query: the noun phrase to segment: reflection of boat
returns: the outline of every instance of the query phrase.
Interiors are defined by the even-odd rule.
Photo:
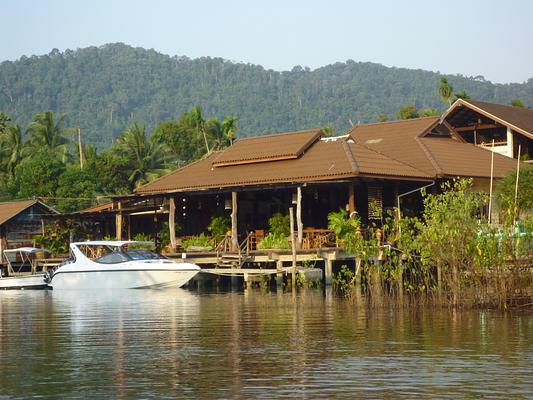
[[[92,241],[90,242],[79,242],[70,244],[70,257],[54,271],[49,271],[45,278],[49,286],[55,289],[130,288],[148,288],[181,287],[197,274],[201,270],[197,265],[188,263],[177,263],[142,247],[151,244],[150,242],[118,241]]]
[[[30,247],[20,247],[22,248],[11,249],[7,249],[3,251],[5,259],[7,263],[6,276],[3,276],[0,272],[0,289],[37,289],[46,287],[46,283],[44,280],[44,273],[37,273],[37,269],[35,260],[35,256],[37,253],[48,252],[47,250]],[[23,266],[30,266],[30,271],[22,271]],[[18,254],[19,259],[20,259],[15,268],[13,264],[16,259]]]

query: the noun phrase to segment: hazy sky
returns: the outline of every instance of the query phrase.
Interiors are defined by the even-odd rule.
[[[515,0],[377,1],[345,1],[339,0],[317,1],[189,0],[185,1],[139,0],[0,0],[0,60],[14,60],[23,55],[45,54],[54,48],[64,50],[115,42],[155,49],[163,53],[190,57],[215,56],[231,60],[258,64],[278,70],[290,69],[297,64],[313,68],[348,59],[381,63],[385,65],[429,70],[473,76],[481,75],[494,82],[521,82],[533,77],[533,0]]]

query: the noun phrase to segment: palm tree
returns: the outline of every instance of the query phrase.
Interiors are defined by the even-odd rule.
[[[234,139],[235,133],[237,131],[237,127],[238,117],[236,116],[226,116],[222,122],[222,130],[224,134],[224,137],[226,141],[226,146],[230,145],[232,144]]]
[[[233,116],[226,116],[222,122],[215,118],[208,120],[205,124],[205,130],[208,134],[209,140],[212,144],[212,148],[217,149],[221,149],[226,147],[232,144],[237,127],[237,117]]]
[[[151,135],[150,138],[146,138],[145,130],[135,124],[124,132],[117,140],[118,152],[125,156],[129,162],[131,170],[129,172],[129,181],[132,187],[136,188],[168,172],[169,172],[170,161],[169,152],[160,135]]]
[[[68,157],[68,152],[67,145],[68,141],[64,134],[68,131],[63,126],[65,115],[60,115],[55,119],[54,114],[51,110],[45,112],[39,113],[35,116],[33,121],[29,126],[27,132],[31,136],[30,143],[35,149],[45,148],[59,155],[61,160],[65,162]]]
[[[453,91],[453,87],[448,83],[447,79],[443,77],[440,81],[441,82],[441,86],[439,88],[439,93],[442,99],[450,105],[452,104],[451,97],[452,99]]]
[[[16,167],[23,159],[26,155],[27,151],[27,147],[23,140],[21,129],[19,125],[12,125],[6,129],[4,134],[0,139],[0,148],[2,151],[2,157],[5,163],[7,172],[9,177],[13,177]]]
[[[197,131],[197,134],[202,135],[205,143],[206,149],[209,154],[210,150],[207,138],[206,127],[206,122],[203,118],[201,110],[199,106],[195,106],[190,112],[192,119]]]
[[[463,90],[454,94],[455,96],[455,100],[453,101],[459,100],[457,99],[462,99],[466,100],[470,99],[470,96]]]

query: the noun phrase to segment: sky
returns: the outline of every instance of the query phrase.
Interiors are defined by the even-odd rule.
[[[390,66],[437,71],[447,74],[482,75],[488,80],[499,83],[522,82],[533,77],[533,1],[525,0],[467,0],[427,1],[331,0],[325,1],[255,0],[144,0],[0,0],[0,61],[17,59],[23,56],[47,54],[53,49],[65,50],[121,42],[137,47],[152,48],[162,53],[193,58],[207,56],[260,65],[277,70],[288,70],[297,65],[313,69],[329,64],[349,60],[378,63]]]

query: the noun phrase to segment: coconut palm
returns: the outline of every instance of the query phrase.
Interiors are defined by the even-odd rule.
[[[200,106],[195,106],[190,112],[191,117],[196,129],[198,135],[202,135],[208,154],[210,150],[207,138],[206,126],[206,122],[203,118]]]
[[[237,117],[233,116],[226,116],[222,122],[215,118],[210,120],[205,123],[205,130],[212,145],[212,148],[217,149],[221,149],[226,147],[232,144],[237,127]]]
[[[130,184],[134,189],[170,171],[170,161],[169,152],[160,135],[152,135],[148,138],[146,137],[145,130],[136,124],[134,124],[119,137],[117,141],[117,149],[119,153],[127,158],[130,164],[129,179]]]
[[[450,105],[452,104],[453,87],[448,83],[447,79],[443,77],[440,81],[441,82],[441,86],[439,88],[439,93],[442,99]]]
[[[0,138],[0,148],[8,176],[13,177],[16,166],[23,160],[27,153],[27,147],[23,140],[21,129],[19,125],[12,125],[6,129],[4,134]]]
[[[67,146],[68,140],[65,135],[69,129],[63,127],[65,115],[60,115],[56,118],[51,110],[37,114],[34,118],[33,122],[29,125],[27,132],[30,136],[30,144],[36,149],[45,148],[52,151],[59,156],[62,161],[66,162],[68,155],[68,150]]]

